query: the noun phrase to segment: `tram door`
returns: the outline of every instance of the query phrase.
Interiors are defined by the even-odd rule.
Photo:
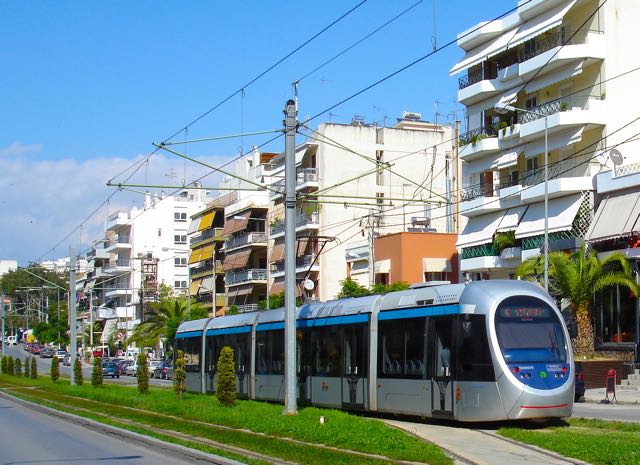
[[[454,364],[456,359],[454,339],[454,323],[455,319],[452,317],[436,317],[431,319],[431,353],[433,358],[431,363],[432,369],[432,416],[449,417],[453,416],[454,397],[453,376],[455,372]]]
[[[365,340],[365,325],[355,325],[343,327],[343,362],[342,403],[344,408],[355,409],[363,409],[365,406],[365,394],[367,390],[366,382],[367,370],[367,344]]]

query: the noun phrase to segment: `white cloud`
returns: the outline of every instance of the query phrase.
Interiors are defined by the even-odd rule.
[[[5,156],[12,157],[24,155],[32,153],[36,153],[42,150],[42,144],[35,144],[25,145],[18,141],[16,141],[6,147],[0,149],[0,156]]]
[[[136,162],[144,159],[141,155],[133,158],[99,158],[82,161],[71,160],[47,161],[30,160],[24,157],[10,158],[0,158],[0,222],[2,229],[0,244],[0,259],[16,259],[22,264],[36,259],[60,241],[77,226],[83,223],[82,228],[74,233],[53,251],[47,253],[43,259],[66,256],[70,244],[77,248],[102,237],[104,226],[108,213],[143,203],[142,195],[124,190],[117,192],[108,203],[97,210],[91,218],[86,218],[118,188],[105,186],[108,180]],[[185,174],[184,161],[156,154],[127,182],[133,184],[148,184],[181,185]],[[211,170],[189,162],[186,166],[186,179],[189,183]],[[212,174],[202,181],[204,186],[216,186],[220,179],[220,174]],[[219,166],[227,160],[222,157],[210,157],[201,160],[213,166]],[[134,190],[145,191],[144,186]],[[176,177],[166,177],[173,172]],[[167,188],[165,193],[169,194],[171,190]]]

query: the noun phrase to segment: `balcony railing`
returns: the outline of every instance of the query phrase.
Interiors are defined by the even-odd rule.
[[[193,268],[190,269],[190,274],[192,277],[199,274],[210,272],[213,270],[213,264],[214,263],[210,262],[207,264],[203,265]]]
[[[318,174],[318,168],[304,168],[296,172],[296,187],[309,182],[318,182],[319,179]],[[272,184],[272,187],[280,193],[284,193],[285,187],[285,181],[286,180],[282,179]],[[273,196],[278,194],[272,193]]]
[[[247,313],[260,311],[259,310],[258,304],[244,304],[242,305],[238,305],[238,312],[241,313]]]
[[[314,212],[309,215],[298,215],[296,219],[296,227],[305,225],[306,224],[313,224],[318,223],[318,212]],[[280,233],[284,231],[285,227],[285,221],[281,220],[272,225],[270,230],[272,235]]]
[[[568,41],[565,41],[565,31],[559,31],[540,39],[536,39],[533,45],[525,46],[520,52],[518,57],[520,62],[523,62],[561,45],[569,43]]]
[[[241,246],[250,244],[261,243],[267,243],[267,237],[266,233],[258,232],[252,232],[239,236],[234,236],[228,239],[225,243],[225,248],[230,249]]]
[[[473,71],[469,71],[467,75],[460,78],[459,81],[459,90],[461,90],[483,80],[491,79],[495,79],[498,75],[494,72],[487,71],[483,65],[478,69]]]
[[[488,125],[478,128],[474,129],[460,136],[460,145],[462,146],[470,144],[474,144],[480,140],[485,138],[497,136],[497,131],[494,125]]]
[[[191,238],[190,243],[192,246],[212,238],[220,236],[222,229],[220,228],[214,228],[212,229],[208,229],[204,231],[199,235]]]
[[[226,284],[229,285],[237,284],[252,281],[267,281],[267,269],[250,269],[244,271],[229,273],[226,274],[225,279]]]
[[[130,267],[131,265],[131,260],[129,259],[117,259],[117,260],[110,262],[106,268],[111,269],[111,268],[120,267]]]
[[[306,256],[296,257],[296,268],[310,267],[314,261],[316,257],[315,255],[304,255]],[[273,263],[271,268],[272,272],[276,273],[285,271],[285,264],[284,260]]]
[[[494,194],[493,185],[486,185],[482,186],[473,186],[465,188],[461,191],[461,201],[470,201],[480,197],[490,197]]]

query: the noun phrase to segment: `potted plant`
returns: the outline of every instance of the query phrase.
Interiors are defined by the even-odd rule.
[[[561,102],[560,105],[560,111],[563,112],[567,111],[568,109],[568,103],[566,102]]]

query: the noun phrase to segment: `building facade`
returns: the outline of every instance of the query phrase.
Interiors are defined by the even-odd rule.
[[[466,106],[466,132],[460,137],[463,180],[461,211],[468,221],[458,240],[462,271],[473,279],[510,278],[521,261],[540,253],[545,229],[545,186],[547,190],[549,250],[574,249],[587,232],[593,213],[594,176],[609,163],[606,154],[615,146],[632,157],[639,151],[627,140],[636,130],[626,126],[633,118],[633,110],[640,97],[633,89],[634,76],[625,73],[640,65],[640,58],[627,54],[628,42],[640,17],[640,5],[636,2],[610,0],[603,5],[597,0],[535,0],[519,3],[516,11],[499,20],[481,24],[458,35],[458,44],[466,53],[452,69],[451,74],[465,73],[459,80],[458,100]],[[548,183],[544,181],[546,151]]]

